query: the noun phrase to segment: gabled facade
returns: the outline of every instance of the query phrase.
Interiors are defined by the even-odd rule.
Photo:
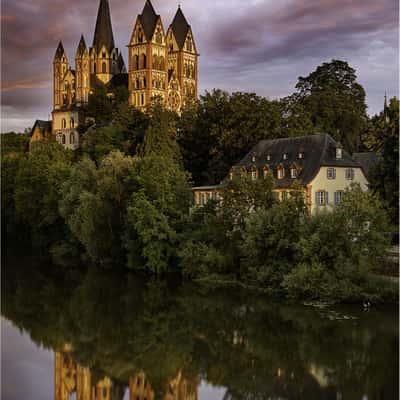
[[[235,176],[247,175],[253,180],[266,178],[268,174],[272,174],[274,181],[274,186],[273,190],[278,198],[283,201],[290,197],[292,191],[297,189],[298,185],[303,190],[305,202],[310,212],[314,213],[319,210],[330,209],[340,202],[344,191],[353,183],[358,183],[364,191],[368,189],[368,182],[361,165],[352,158],[348,152],[344,150],[340,144],[336,142],[327,134],[269,140],[264,140],[255,145],[247,155],[238,163],[232,167],[226,179],[231,179]],[[195,196],[195,205],[203,205],[211,198],[217,198],[221,189],[221,185],[212,187],[196,187],[192,189]]]
[[[141,14],[137,16],[129,44],[129,59],[128,66],[129,80],[130,104],[143,110],[149,106],[153,98],[158,97],[169,109],[179,112],[187,100],[197,98],[198,75],[197,70],[198,55],[195,44],[192,31],[180,7],[166,33],[161,18],[156,12],[150,0],[147,0]]]

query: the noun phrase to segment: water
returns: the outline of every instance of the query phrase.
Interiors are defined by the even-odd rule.
[[[125,272],[112,273],[93,269],[84,271],[41,265],[27,259],[22,262],[2,265],[2,400],[32,399],[79,400],[151,400],[310,399],[361,400],[398,399],[398,309],[392,306],[374,307],[365,313],[360,306],[332,307],[299,306],[274,302],[264,296],[231,288],[221,289],[204,288],[197,285],[141,279]]]

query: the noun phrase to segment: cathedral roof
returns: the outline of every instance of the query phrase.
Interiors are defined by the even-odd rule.
[[[62,42],[60,41],[56,51],[55,56],[54,58],[57,59],[61,59],[62,57],[65,53],[65,52]]]
[[[173,32],[178,45],[180,49],[182,49],[184,45],[190,26],[187,21],[180,7],[179,7],[172,22],[170,26]]]
[[[142,12],[139,16],[139,19],[142,25],[147,40],[149,41],[152,39],[159,15],[157,15],[152,4],[150,0],[146,0],[146,2]]]
[[[50,121],[36,120],[30,132],[30,136],[32,136],[34,131],[36,127],[40,129],[41,130],[43,134],[50,133],[51,133],[52,129],[52,121]]]
[[[87,49],[87,48],[83,35],[81,35],[80,41],[77,49],[76,56],[82,56]]]
[[[100,0],[100,3],[97,18],[94,38],[93,41],[93,46],[99,53],[104,45],[110,53],[115,47],[113,34],[111,21],[110,10],[108,0]]]
[[[122,55],[120,52],[118,59],[118,69],[120,72],[121,73],[126,73],[126,68],[124,60]]]

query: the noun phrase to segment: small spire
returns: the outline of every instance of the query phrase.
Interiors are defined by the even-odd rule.
[[[54,59],[56,60],[60,60],[61,59],[64,54],[65,56],[65,51],[61,40],[60,40],[57,48],[56,51]]]
[[[106,47],[107,51],[111,52],[115,47],[112,26],[110,12],[109,4],[108,0],[100,0],[99,8],[96,22],[95,33],[93,41],[93,46],[98,53],[104,45]]]

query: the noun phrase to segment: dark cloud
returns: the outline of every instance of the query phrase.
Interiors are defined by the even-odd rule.
[[[334,58],[346,59],[357,69],[359,79],[366,89],[371,112],[379,111],[384,91],[397,96],[398,80],[398,0],[392,0],[250,0],[244,1],[184,0],[183,10],[192,26],[200,53],[200,90],[220,87],[229,90],[247,90],[271,97],[283,96],[291,93],[298,76],[308,74],[319,64]],[[70,63],[73,59],[80,35],[84,33],[88,46],[92,41],[99,0],[39,0],[25,1],[3,0],[1,21],[3,130],[19,124],[16,114],[21,113],[21,125],[26,122],[26,112],[37,112],[40,116],[47,115],[52,105],[52,61],[58,42],[62,38]],[[136,16],[142,9],[145,0],[109,0],[116,43],[126,57],[126,49]],[[153,0],[156,11],[162,15],[164,27],[166,30],[178,6],[175,0]]]

